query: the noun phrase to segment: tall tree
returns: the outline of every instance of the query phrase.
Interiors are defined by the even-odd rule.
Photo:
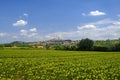
[[[82,50],[87,51],[88,50],[92,50],[93,44],[94,44],[93,40],[91,40],[87,38],[86,39],[82,39],[78,44],[78,50]]]

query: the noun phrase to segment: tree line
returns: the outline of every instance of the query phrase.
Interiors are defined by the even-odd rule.
[[[83,39],[79,41],[75,44],[76,43],[72,44],[58,44],[60,43],[56,44],[57,45],[53,47],[57,50],[69,50],[84,51],[120,51],[120,39],[116,40],[111,40],[101,41],[103,40],[98,41],[94,41],[88,38],[84,39]]]
[[[14,47],[23,48],[21,49],[26,48],[24,49],[29,48],[33,48],[33,46],[38,46],[40,45],[44,47],[44,49],[48,49],[63,50],[67,50],[82,51],[120,51],[120,39],[114,40],[108,40],[110,39],[106,40],[99,40],[95,41],[88,38],[85,38],[85,39],[73,41],[70,43],[65,43],[65,45],[62,41],[62,43],[58,41],[54,42],[54,45],[53,43],[51,44],[50,44],[46,42],[45,41],[43,45],[39,44],[35,44],[31,45],[27,43],[19,41],[11,42],[13,43],[0,44],[0,49],[4,48],[5,47]]]

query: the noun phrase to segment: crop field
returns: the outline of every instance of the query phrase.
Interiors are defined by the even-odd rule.
[[[100,52],[74,51],[64,51],[46,50],[21,50],[3,49],[5,50],[0,50],[0,80],[120,80],[120,52]]]

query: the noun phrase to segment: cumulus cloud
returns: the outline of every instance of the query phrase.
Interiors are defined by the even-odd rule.
[[[28,30],[31,32],[37,32],[37,29],[36,28],[32,28]]]
[[[27,30],[21,29],[20,32],[23,33],[27,33]]]
[[[102,12],[98,10],[94,11],[89,12],[89,16],[99,16],[106,15],[106,13],[104,12]]]
[[[37,34],[37,29],[36,28],[32,28],[28,30],[22,29],[21,31],[20,29],[21,36],[28,37],[28,38],[35,37]]]
[[[8,36],[7,35],[7,33],[0,33],[0,37]]]
[[[88,14],[82,13],[82,16],[102,16],[107,14],[104,12],[102,12],[98,10],[94,11],[90,11]]]
[[[23,20],[19,20],[15,23],[13,23],[13,26],[23,26],[27,25],[27,21]]]
[[[70,39],[77,40],[85,38],[89,38],[95,40],[99,40],[114,39],[118,39],[120,36],[120,25],[117,24],[119,24],[118,21],[116,21],[108,19],[103,19],[105,20],[101,20],[96,22],[88,23],[84,25],[80,26],[78,26],[76,31],[68,32],[58,32],[46,35],[46,37],[47,39],[58,38],[58,37],[62,39]],[[106,22],[103,21],[107,20],[106,21]]]

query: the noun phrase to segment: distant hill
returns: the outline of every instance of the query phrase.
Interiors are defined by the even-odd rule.
[[[13,41],[15,42],[11,42],[11,44],[25,44],[27,42],[19,41]]]

